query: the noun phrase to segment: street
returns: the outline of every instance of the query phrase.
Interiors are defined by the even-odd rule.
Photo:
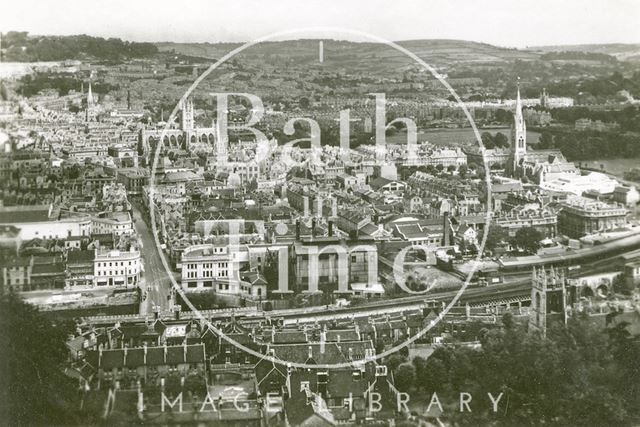
[[[168,298],[170,294],[171,282],[164,267],[153,236],[152,231],[144,220],[141,208],[137,203],[132,203],[134,224],[136,232],[142,244],[141,251],[141,255],[143,260],[144,270],[141,282],[141,288],[143,296],[147,296],[141,301],[140,308],[140,314],[144,314],[153,313],[153,307],[158,305],[161,310],[166,310],[170,308],[170,302]]]

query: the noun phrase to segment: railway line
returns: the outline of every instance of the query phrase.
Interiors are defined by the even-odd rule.
[[[526,257],[528,262],[518,263],[509,262],[501,273],[505,282],[481,287],[472,283],[459,298],[456,305],[461,306],[468,304],[473,307],[477,307],[529,301],[531,289],[530,275],[532,268],[552,265],[558,267],[567,267],[568,278],[620,269],[632,254],[640,256],[640,233],[596,246],[588,251],[575,252],[547,257]],[[226,319],[233,315],[238,319],[253,322],[269,319],[280,319],[284,324],[313,322],[326,319],[353,318],[388,313],[415,311],[438,304],[448,305],[458,293],[458,289],[377,301],[370,301],[362,305],[342,307],[322,306],[267,311],[259,310],[254,307],[210,310],[200,313],[205,317],[213,321]],[[93,316],[85,320],[95,323],[112,323],[123,320],[123,316]],[[184,319],[200,318],[197,313],[183,312],[179,316]],[[130,315],[125,317],[133,321],[143,321],[148,318],[143,315]],[[173,313],[161,313],[161,317],[173,316]]]

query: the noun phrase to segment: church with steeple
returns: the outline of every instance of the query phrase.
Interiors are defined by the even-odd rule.
[[[533,150],[529,151],[527,147],[527,137],[526,124],[522,109],[522,102],[520,94],[520,83],[518,81],[513,123],[511,128],[510,147],[510,155],[506,165],[506,172],[513,177],[521,179],[525,178],[530,181],[538,184],[561,177],[568,173],[579,175],[579,170],[571,163],[567,161],[562,153],[558,149],[540,150]]]
[[[89,83],[86,101],[85,118],[85,122],[94,121],[96,120],[96,108],[95,101],[93,95],[91,81],[90,79]]]

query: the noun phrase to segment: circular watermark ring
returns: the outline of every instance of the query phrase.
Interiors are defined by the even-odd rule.
[[[396,43],[372,34],[356,30],[330,27],[311,27],[283,31],[270,34],[246,43],[229,52],[203,72],[186,91],[172,111],[166,123],[156,147],[153,159],[149,187],[149,210],[154,240],[162,262],[167,274],[171,281],[173,290],[180,295],[192,312],[213,331],[221,338],[245,352],[261,359],[265,359],[284,366],[307,369],[332,369],[353,367],[364,363],[382,359],[406,347],[422,337],[447,315],[450,310],[458,301],[467,288],[481,260],[488,234],[492,213],[492,199],[490,172],[488,165],[484,146],[479,132],[471,114],[455,91],[442,75],[414,53]],[[161,148],[165,137],[180,108],[199,84],[212,72],[234,56],[255,45],[267,41],[282,37],[310,33],[334,33],[347,34],[352,36],[361,37],[391,47],[412,59],[422,67],[430,72],[450,93],[463,111],[472,128],[482,156],[485,173],[486,197],[485,225],[477,256],[463,284],[451,301],[430,323],[418,332],[401,343],[391,348],[373,356],[360,360],[329,364],[307,364],[280,359],[269,354],[263,354],[238,342],[227,335],[217,327],[190,302],[181,286],[176,281],[162,248],[155,219],[155,174]]]

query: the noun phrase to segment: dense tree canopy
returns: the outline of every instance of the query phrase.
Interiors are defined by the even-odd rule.
[[[106,39],[84,35],[62,36],[30,36],[25,32],[9,32],[2,35],[5,60],[14,61],[55,61],[71,59],[82,59],[86,57],[107,60],[117,60],[146,57],[156,54],[158,50],[156,46],[151,43],[144,43],[130,42],[115,38]]]
[[[508,241],[509,236],[507,231],[502,227],[498,225],[491,224],[488,231],[487,236],[485,247],[486,250],[491,251],[495,250],[500,244]]]
[[[402,379],[401,388],[410,391],[411,399],[428,402],[434,391],[445,407],[445,418],[456,425],[535,426],[623,426],[638,425],[640,418],[640,341],[629,333],[624,322],[614,322],[605,330],[593,323],[587,315],[570,318],[568,325],[552,324],[545,337],[525,332],[527,328],[507,314],[503,320],[503,327],[484,331],[479,349],[463,346],[440,346],[427,360],[417,357],[412,360],[414,371],[410,371],[405,364],[397,365],[396,372]],[[470,404],[471,412],[458,412],[459,395],[462,391],[474,396]],[[494,413],[487,395],[488,391],[495,397],[504,392],[498,411]]]
[[[68,351],[65,344],[68,334],[73,332],[73,325],[66,322],[54,324],[45,317],[34,307],[25,303],[15,294],[1,294],[0,299],[0,377],[3,384],[0,387],[0,417],[7,425],[20,426],[76,424],[80,422],[78,415],[79,402],[77,392],[78,383],[65,375],[62,370],[63,364],[67,361]]]
[[[545,237],[542,233],[536,229],[532,227],[524,227],[519,229],[516,233],[515,237],[512,242],[513,246],[520,247],[525,251],[531,254],[535,254],[541,246],[541,240]]]
[[[507,137],[503,133],[499,132],[493,135],[489,132],[484,131],[481,135],[482,142],[485,148],[489,149],[498,148],[508,148],[510,145]]]

